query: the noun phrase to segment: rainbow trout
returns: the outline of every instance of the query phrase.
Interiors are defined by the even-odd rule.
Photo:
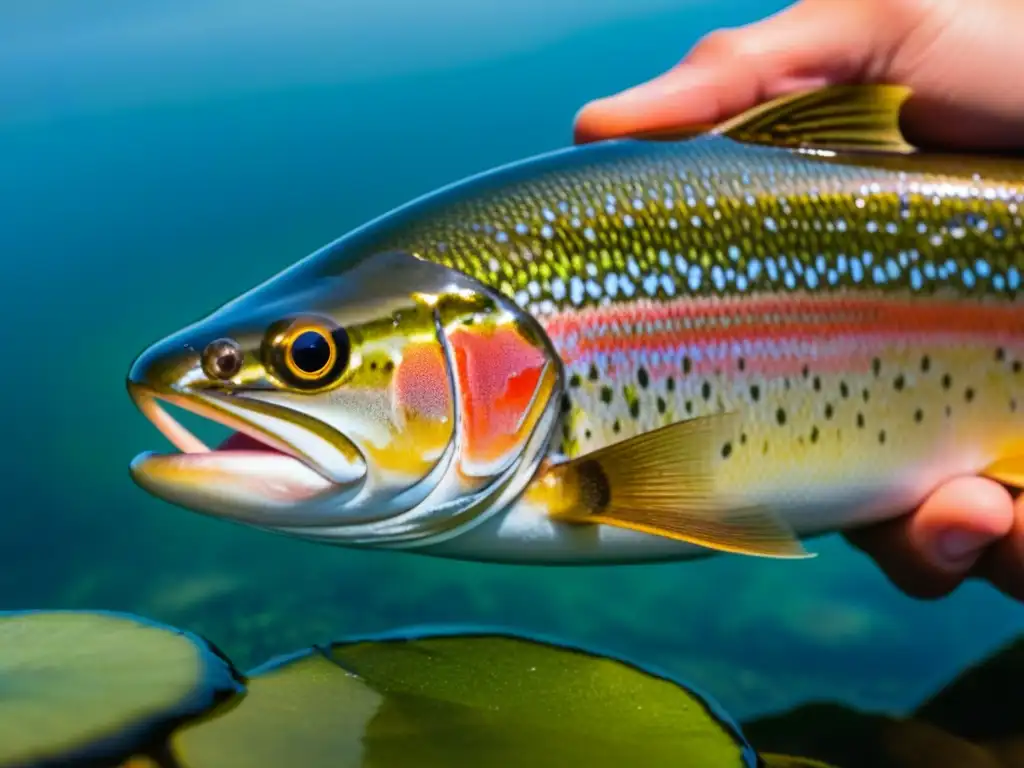
[[[135,482],[159,498],[198,512],[328,544],[399,549],[470,560],[544,563],[661,561],[716,551],[805,558],[804,538],[905,514],[947,478],[979,473],[1013,486],[1024,484],[1024,313],[1022,305],[1024,162],[927,154],[906,145],[897,127],[906,88],[832,87],[780,99],[712,129],[665,140],[619,140],[559,151],[484,173],[409,203],[331,243],[138,356],[127,383],[135,403],[181,452],[141,454],[130,466]],[[175,420],[160,402],[187,409],[237,431],[212,451]]]

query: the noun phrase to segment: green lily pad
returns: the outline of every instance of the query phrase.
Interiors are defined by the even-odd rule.
[[[134,617],[115,613],[74,611],[32,611],[24,612],[0,612],[0,766],[24,766],[82,761],[119,761],[163,739],[183,720],[204,713],[242,690],[241,677],[227,661],[199,637]]]
[[[249,673],[248,695],[232,710],[180,729],[171,740],[171,751],[183,768],[259,767],[295,764],[310,768],[388,768],[399,766],[515,765],[536,768],[571,765],[573,760],[591,766],[654,765],[698,765],[709,768],[755,765],[755,756],[736,725],[707,698],[668,677],[642,667],[575,648],[502,632],[460,633],[425,631],[358,639],[316,649]]]
[[[171,750],[181,768],[231,768],[300,765],[304,768],[362,766],[363,738],[369,723],[382,703],[382,697],[356,677],[346,672],[315,649],[250,672],[246,697],[227,713],[185,726],[172,736]]]

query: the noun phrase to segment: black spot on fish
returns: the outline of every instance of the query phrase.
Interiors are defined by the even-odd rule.
[[[872,361],[872,369],[875,376],[879,376],[881,369],[881,362],[879,358],[875,357]]]
[[[598,462],[593,460],[585,460],[578,466],[578,471],[581,482],[582,497],[580,500],[583,506],[593,512],[599,512],[605,509],[611,501],[611,487],[607,476],[604,470]]]
[[[755,384],[750,386],[750,394],[753,401],[757,402],[760,397],[760,389],[758,385]]]
[[[952,381],[950,374],[946,373],[948,374],[944,374],[941,380],[941,386],[946,390],[950,389]]]
[[[689,374],[691,370],[692,366],[691,360],[688,356],[684,356],[682,363],[683,374]]]
[[[915,409],[914,418],[917,423],[921,423],[923,420],[923,410],[919,408]]]
[[[383,370],[389,373],[394,370],[395,364],[393,360],[389,360],[384,363]]]
[[[666,388],[668,392],[673,392],[675,389],[675,381],[673,377],[669,377],[666,382]]]
[[[821,380],[819,376],[815,376],[813,380],[813,389],[816,391],[821,391]]]
[[[1002,347],[998,347],[995,352],[995,357],[996,361],[1001,362],[1005,360],[1005,351]]]
[[[824,415],[826,419],[831,419],[833,416],[833,407],[830,403],[826,403],[824,410]]]
[[[581,379],[579,375],[574,373],[569,379],[569,386],[572,388],[577,388],[581,386]]]
[[[846,382],[840,382],[840,393],[843,398],[848,398],[849,394],[849,388]]]
[[[705,400],[709,400],[711,396],[711,387],[710,382],[706,381],[702,385],[702,395]]]
[[[865,425],[865,419],[863,413],[859,412],[858,411],[856,421],[858,428],[863,428]]]
[[[926,355],[922,357],[920,365],[922,372],[928,372],[931,364],[929,356]]]
[[[728,458],[732,452],[732,447],[730,442],[726,442],[722,448],[721,454],[723,458]]]
[[[591,431],[588,427],[585,431],[585,439],[590,440],[592,437],[592,433]]]
[[[635,400],[629,404],[629,409],[630,415],[635,419],[639,417],[640,409],[640,404],[639,400]]]
[[[901,374],[895,378],[893,383],[894,387],[897,391],[902,391],[905,385],[905,381],[904,376]]]
[[[376,371],[378,367],[378,363],[375,361],[370,361],[369,367],[371,371]]]
[[[809,368],[807,365],[803,365],[801,373],[803,378],[806,379],[809,377]]]
[[[637,376],[638,382],[642,388],[647,388],[649,384],[649,377],[648,373],[646,369],[641,367],[637,372]]]
[[[600,398],[603,403],[608,404],[612,403],[613,397],[613,391],[611,387],[606,385],[607,386],[602,386],[600,393]]]
[[[1014,373],[1019,373],[1022,369],[1022,363],[1018,360],[1014,360],[1012,364],[1012,369]]]
[[[784,425],[786,422],[786,411],[781,407],[777,409],[776,416],[777,421],[779,425]]]
[[[965,401],[969,403],[973,401],[975,394],[973,388],[968,387],[965,391],[964,395]]]
[[[783,383],[784,385],[784,389],[788,392],[791,388],[791,383],[788,377],[786,378],[785,378]]]
[[[561,408],[563,413],[569,413],[572,409],[572,403],[571,398],[567,394],[563,394],[561,404]]]
[[[816,443],[819,438],[819,430],[817,426],[813,426],[810,435],[810,439],[812,443]]]
[[[737,362],[738,370],[742,372],[745,370],[746,366],[745,358],[740,357]]]
[[[621,430],[621,426],[620,422],[617,418],[613,423],[613,424],[612,428],[614,433],[618,434]]]
[[[663,397],[658,396],[657,401],[657,409],[660,414],[664,414],[667,409],[667,404]]]
[[[747,441],[747,437],[746,433],[741,433],[740,438],[740,443],[741,445],[745,445]]]
[[[591,364],[588,374],[588,379],[592,381],[597,381],[599,378],[599,372],[597,368],[596,364]]]
[[[687,413],[688,414],[692,414],[693,410],[693,405],[691,400],[687,400],[685,403],[685,409]]]
[[[878,438],[880,444],[884,444],[886,441],[886,433],[884,429],[879,432]]]
[[[864,388],[862,392],[862,398],[864,402],[868,402],[870,398],[870,394],[868,389]]]

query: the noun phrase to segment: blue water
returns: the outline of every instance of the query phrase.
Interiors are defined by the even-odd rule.
[[[0,8],[0,330],[4,500],[0,523],[0,609],[74,607],[130,610],[203,633],[244,666],[312,642],[411,623],[480,622],[528,629],[621,651],[680,672],[744,719],[820,698],[901,712],[1024,628],[1021,608],[982,584],[968,584],[947,600],[920,603],[896,592],[867,559],[836,538],[814,544],[822,557],[792,564],[724,556],[695,563],[604,569],[535,569],[438,561],[408,555],[350,551],[294,541],[190,514],[148,497],[130,482],[126,466],[136,452],[166,444],[130,403],[122,381],[133,356],[147,345],[360,223],[408,199],[467,174],[570,142],[573,113],[587,100],[626,87],[672,65],[700,35],[718,26],[742,24],[778,9],[783,3],[667,0],[364,1],[270,0],[55,0]]]

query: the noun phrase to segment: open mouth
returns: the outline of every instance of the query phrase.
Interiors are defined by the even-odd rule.
[[[293,506],[323,494],[345,489],[346,484],[332,481],[291,445],[230,413],[228,404],[221,404],[211,397],[159,392],[131,381],[129,391],[138,408],[179,451],[175,453],[146,452],[135,458],[131,465],[132,476],[139,485],[160,498],[194,510],[243,519],[247,522],[279,523],[274,511]],[[212,449],[163,407],[164,402],[233,431]]]
[[[289,456],[299,461],[303,460],[290,447],[210,405],[206,405],[182,396],[158,394],[141,385],[129,384],[129,391],[138,408],[161,433],[183,454],[201,454],[213,451],[221,452],[234,451],[258,451],[271,452]],[[161,400],[231,430],[230,434],[212,449],[184,426],[161,405]]]

